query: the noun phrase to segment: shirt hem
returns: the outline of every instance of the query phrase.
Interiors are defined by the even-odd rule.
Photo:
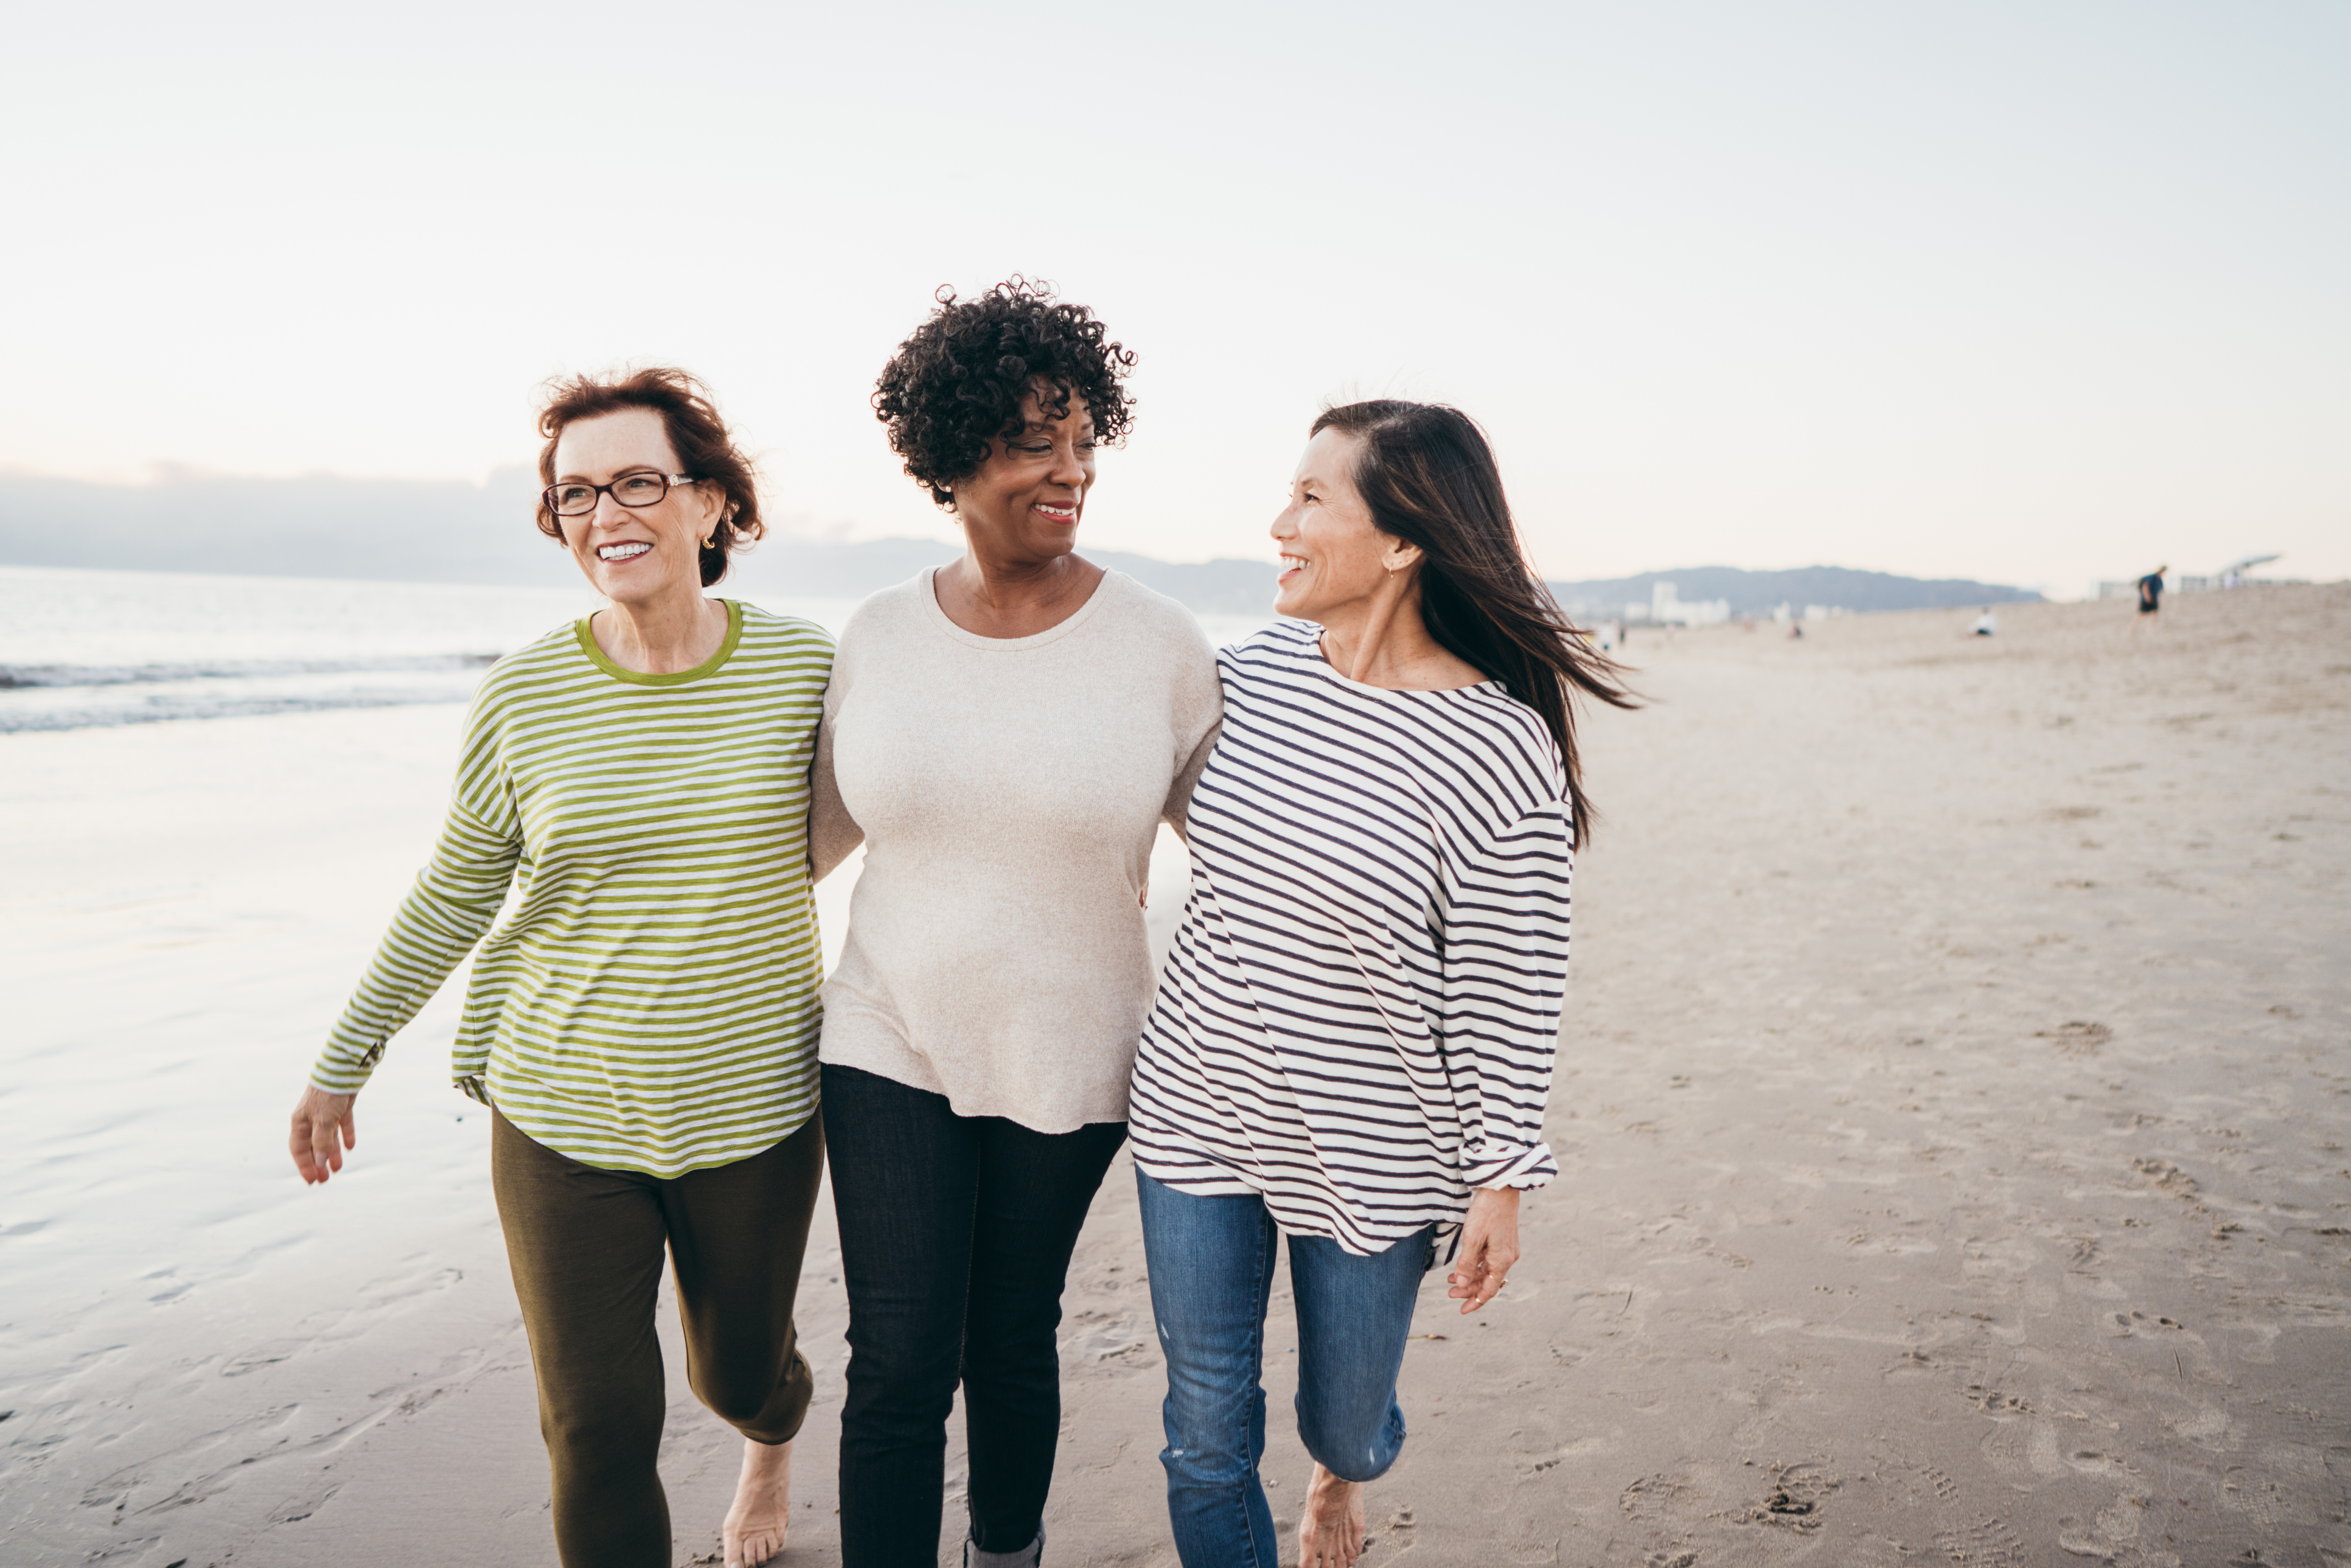
[[[819,1049],[820,1064],[850,1068],[873,1074],[946,1100],[954,1114],[967,1119],[1003,1119],[1046,1136],[1061,1136],[1089,1126],[1128,1123],[1129,1104],[1123,1095],[1112,1114],[1087,1114],[1095,1109],[1113,1110],[1109,1105],[1083,1105],[1067,1115],[1039,1119],[1031,1106],[1016,1107],[998,1103],[992,1096],[977,1096],[942,1081],[929,1059],[905,1043],[893,1040],[885,1045],[869,1040],[848,1047],[828,1041]]]
[[[547,1131],[520,1117],[508,1106],[496,1106],[498,1113],[533,1142],[590,1168],[671,1180],[700,1171],[727,1166],[764,1154],[807,1125],[819,1111],[817,1097],[811,1093],[806,1105],[773,1133],[765,1128],[746,1136],[741,1145],[731,1145],[724,1150],[704,1151],[683,1155],[674,1162],[661,1162],[580,1146],[567,1135]]]

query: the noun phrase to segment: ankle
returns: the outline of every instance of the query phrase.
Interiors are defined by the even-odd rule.
[[[1041,1526],[1035,1541],[1019,1551],[1005,1552],[991,1552],[981,1549],[974,1540],[967,1538],[965,1547],[965,1568],[1036,1568],[1040,1562],[1044,1533]]]
[[[1343,1496],[1349,1489],[1360,1489],[1364,1483],[1344,1480],[1317,1460],[1310,1476],[1309,1490],[1318,1493],[1337,1492]]]
[[[743,1466],[746,1472],[779,1470],[789,1467],[792,1446],[790,1442],[776,1445],[764,1444],[747,1437],[744,1441]]]

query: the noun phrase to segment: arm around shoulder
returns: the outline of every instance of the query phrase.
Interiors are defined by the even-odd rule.
[[[841,794],[834,770],[834,715],[831,698],[828,696],[826,714],[819,731],[810,777],[810,800],[808,831],[810,882],[819,882],[835,871],[862,841],[862,831],[852,816]]]
[[[1223,690],[1216,654],[1195,618],[1182,611],[1182,626],[1173,652],[1175,690],[1170,708],[1173,753],[1177,761],[1162,819],[1188,841],[1188,808],[1193,790],[1213,754],[1222,728]]]

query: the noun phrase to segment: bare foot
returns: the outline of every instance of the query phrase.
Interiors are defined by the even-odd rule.
[[[771,1447],[747,1438],[737,1494],[723,1524],[724,1568],[757,1568],[781,1552],[789,1520],[790,1442]]]
[[[1364,1483],[1342,1480],[1318,1462],[1314,1469],[1301,1511],[1299,1529],[1299,1568],[1353,1568],[1366,1544],[1366,1515]]]

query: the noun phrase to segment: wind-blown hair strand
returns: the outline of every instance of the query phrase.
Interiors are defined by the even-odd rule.
[[[1423,621],[1437,643],[1495,681],[1540,716],[1559,747],[1566,773],[1572,845],[1583,846],[1593,821],[1582,785],[1573,707],[1579,695],[1622,709],[1639,706],[1621,682],[1622,667],[1595,650],[1566,615],[1525,558],[1490,444],[1476,423],[1454,407],[1379,399],[1327,409],[1314,423],[1311,434],[1332,428],[1359,442],[1353,481],[1378,529],[1423,551],[1418,575]]]

